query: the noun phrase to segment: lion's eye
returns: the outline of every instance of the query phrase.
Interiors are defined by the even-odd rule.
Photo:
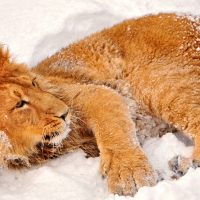
[[[33,81],[32,80],[32,85],[35,87],[37,87],[36,83]]]
[[[32,78],[32,85],[35,87],[37,87],[37,83],[35,83],[36,76],[33,80]]]
[[[23,100],[18,102],[17,101],[16,108],[20,108],[24,106],[24,105],[28,103],[29,102],[27,102]]]

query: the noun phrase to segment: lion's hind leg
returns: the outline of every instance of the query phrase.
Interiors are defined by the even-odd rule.
[[[180,98],[184,102],[176,102],[176,108],[177,112],[173,112],[175,113],[169,115],[168,118],[172,117],[171,118],[177,129],[190,138],[194,144],[194,150],[191,156],[192,157],[187,158],[182,156],[177,156],[173,158],[169,161],[169,165],[170,169],[176,173],[180,176],[181,176],[187,173],[187,172],[190,167],[195,168],[200,167],[200,135],[199,128],[200,130],[199,106],[198,108],[199,102],[199,98],[197,95],[193,96],[189,94],[185,93],[184,93],[179,94]],[[186,95],[184,96],[181,98],[181,95]]]

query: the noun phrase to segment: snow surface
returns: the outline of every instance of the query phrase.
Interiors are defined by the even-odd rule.
[[[9,46],[12,53],[19,62],[25,62],[31,67],[46,57],[51,55],[61,48],[73,42],[90,34],[128,18],[142,16],[146,14],[162,12],[183,12],[199,14],[200,0],[166,0],[105,0],[80,0],[78,1],[70,0],[6,0],[0,0],[0,42]],[[37,166],[28,171],[23,169],[22,172],[7,172],[4,170],[0,170],[0,200],[87,200],[128,200],[132,199],[137,200],[196,200],[200,199],[200,169],[190,169],[188,173],[178,180],[170,180],[172,173],[168,168],[167,163],[173,156],[177,155],[190,156],[194,147],[187,147],[172,134],[168,133],[161,138],[155,138],[146,142],[143,149],[147,154],[153,166],[161,172],[165,180],[159,183],[154,187],[145,187],[141,188],[134,198],[109,194],[107,189],[106,180],[102,178],[98,171],[99,165],[99,158],[92,158],[86,159],[82,151],[73,152],[51,161],[41,166]]]

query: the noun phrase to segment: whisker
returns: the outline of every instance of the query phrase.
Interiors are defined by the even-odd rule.
[[[43,159],[46,159],[44,157],[44,153],[45,139],[45,131],[46,133],[45,127],[43,127],[42,138],[41,148],[41,152],[43,156]]]
[[[52,149],[54,154],[55,150],[55,143],[51,144],[53,145],[53,148]],[[55,132],[54,133],[55,135]]]
[[[79,129],[84,125],[80,125],[82,124],[77,122],[78,121],[73,122],[75,121],[71,121],[71,128],[74,129]]]
[[[87,126],[89,125],[83,120],[79,117],[72,115],[71,118],[72,120],[71,121],[72,123],[74,118],[77,122],[81,123],[80,122]]]
[[[81,92],[81,90],[73,96],[71,98],[69,103],[70,107],[74,107],[74,100]]]

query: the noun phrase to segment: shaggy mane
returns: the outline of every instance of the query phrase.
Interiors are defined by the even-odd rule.
[[[11,56],[10,55],[9,50],[6,46],[6,49],[5,46],[1,44],[0,45],[0,67],[2,67],[6,64],[4,63],[8,63]]]

